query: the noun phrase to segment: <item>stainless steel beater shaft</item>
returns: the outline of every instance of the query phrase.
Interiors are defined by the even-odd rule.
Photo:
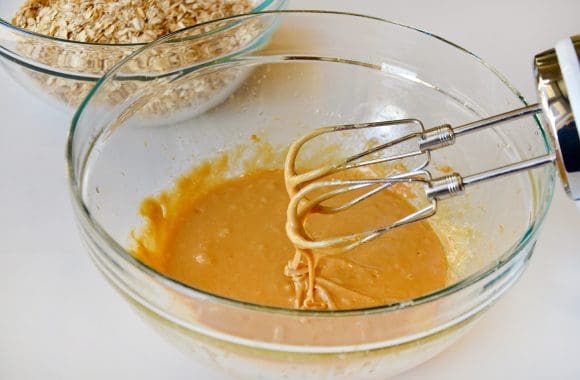
[[[445,199],[462,193],[465,188],[471,185],[483,182],[528,170],[548,164],[556,161],[556,155],[553,153],[547,155],[534,158],[507,165],[464,177],[457,173],[453,173],[449,175],[430,180],[426,189],[426,195],[432,199]]]
[[[448,124],[444,124],[424,131],[419,146],[422,154],[428,150],[432,150],[453,144],[456,137],[474,132],[502,123],[515,120],[542,112],[542,108],[540,104],[536,103],[531,105],[493,116],[472,122],[456,127],[452,127]]]
[[[428,197],[434,199],[443,199],[463,192],[464,187],[477,183],[486,181],[527,170],[557,161],[554,152],[546,155],[522,161],[464,177],[456,173],[430,180],[426,192]],[[422,153],[451,145],[455,142],[456,137],[467,134],[499,124],[522,118],[542,112],[542,106],[536,103],[528,106],[462,125],[454,128],[446,124],[426,130],[419,146]]]

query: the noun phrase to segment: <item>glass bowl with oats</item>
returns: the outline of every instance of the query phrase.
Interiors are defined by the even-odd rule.
[[[137,0],[129,1],[105,0],[101,1],[77,0],[4,0],[0,2],[0,64],[17,82],[42,99],[63,109],[73,111],[102,75],[122,59],[155,39],[183,28],[207,21],[250,12],[283,9],[286,0],[195,0],[188,1],[168,0]],[[144,57],[148,65],[154,64],[158,70],[171,69],[177,60],[181,64],[208,61],[237,50],[245,38],[253,38],[255,33],[267,33],[263,30],[238,28],[220,48],[210,51],[176,49],[164,56],[152,56]],[[158,106],[150,106],[153,113],[174,105],[184,108],[182,97],[208,99],[235,87],[236,78],[216,78],[202,87],[182,89],[182,93],[160,99]],[[225,23],[194,31],[201,34],[212,32],[210,28],[229,28]],[[133,89],[120,89],[121,93]]]
[[[443,284],[414,296],[399,295],[398,300],[367,307],[292,307],[254,301],[194,283],[222,259],[236,253],[226,250],[211,257],[203,244],[213,233],[189,232],[188,254],[178,261],[178,269],[193,268],[187,280],[169,272],[171,251],[155,252],[173,234],[149,228],[156,220],[175,227],[191,223],[176,208],[180,188],[215,182],[249,178],[248,170],[279,170],[290,142],[319,126],[416,117],[431,125],[466,122],[523,105],[523,97],[495,69],[470,52],[430,33],[373,17],[329,12],[283,11],[240,16],[227,20],[239,24],[276,25],[267,42],[256,45],[250,40],[235,53],[208,63],[178,65],[162,72],[141,64],[143,57],[173,50],[175,44],[197,43],[210,50],[228,36],[229,30],[220,30],[200,39],[194,30],[219,25],[222,21],[195,27],[164,38],[131,55],[103,77],[77,111],[70,130],[66,153],[71,196],[79,228],[92,260],[104,276],[154,329],[202,365],[213,366],[236,378],[383,379],[417,365],[439,353],[463,335],[524,272],[553,194],[554,168],[546,167],[473,188],[463,197],[444,202],[437,218],[429,222],[443,247],[446,265]],[[514,123],[510,128],[487,130],[431,157],[436,175],[452,169],[469,173],[545,153],[550,148],[540,125],[533,118]],[[214,75],[235,75],[239,72],[249,73],[235,90],[214,107],[177,123],[148,122],[148,107],[156,98],[155,94],[197,84]],[[259,290],[264,278],[283,278],[289,252],[270,249],[272,241],[254,241],[254,235],[244,233],[237,249],[263,254],[283,263],[270,273],[257,270],[251,259],[230,276],[212,275],[218,285],[246,276],[241,288]],[[357,151],[381,134],[361,135],[313,155],[314,166],[348,150]],[[240,204],[234,191],[224,204],[237,214],[242,208],[267,210],[274,198],[273,186],[271,195],[249,205]],[[396,265],[386,279],[398,276],[411,285],[420,280]],[[247,226],[241,219],[229,229],[217,228],[215,238],[224,238]],[[134,83],[136,90],[107,102],[119,86]],[[359,278],[372,280],[367,274],[381,276],[381,268],[361,270],[354,267]],[[221,227],[222,215],[206,220]],[[192,216],[203,211],[191,203]],[[140,254],[142,248],[150,248],[154,255]],[[204,193],[187,193],[202,200]],[[331,279],[339,287],[342,276]],[[394,291],[387,281],[385,293]],[[386,244],[383,256],[392,254]],[[262,224],[276,226],[265,218]]]

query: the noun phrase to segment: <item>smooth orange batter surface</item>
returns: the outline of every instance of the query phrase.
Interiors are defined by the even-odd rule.
[[[211,179],[211,174],[224,168],[225,162],[204,164],[178,180],[174,189],[143,201],[141,213],[146,219],[145,228],[133,236],[135,243],[133,253],[148,264],[174,279],[204,291],[252,303],[290,308],[333,309],[348,309],[382,305],[412,298],[444,287],[447,279],[447,261],[440,241],[428,223],[422,222],[405,226],[350,251],[334,255],[318,255],[312,251],[314,263],[314,287],[310,301],[306,302],[305,291],[308,287],[308,266],[303,263],[289,272],[295,249],[285,234],[286,212],[288,201],[282,170],[256,170],[234,179]],[[308,228],[321,236],[330,236],[358,231],[386,224],[415,210],[412,206],[396,192],[384,191],[344,212],[333,215],[313,215],[308,221]]]

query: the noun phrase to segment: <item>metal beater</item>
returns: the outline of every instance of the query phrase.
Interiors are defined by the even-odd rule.
[[[438,201],[461,194],[468,186],[553,163],[557,165],[564,188],[572,199],[580,201],[580,121],[580,87],[580,35],[559,42],[555,48],[539,54],[534,58],[534,69],[540,102],[532,105],[455,127],[445,124],[427,130],[418,119],[408,119],[326,127],[314,130],[291,145],[286,158],[285,169],[286,185],[290,195],[286,229],[288,237],[298,248],[309,249],[336,248],[342,250],[349,250],[378,237],[392,229],[428,218],[437,212]],[[430,161],[430,152],[454,144],[458,137],[500,124],[540,113],[544,114],[549,126],[548,131],[554,149],[552,153],[467,176],[456,173],[436,178],[426,169]],[[381,191],[399,183],[422,184],[429,204],[413,213],[382,227],[357,233],[315,241],[304,229],[304,221],[311,213],[333,214],[347,209]],[[353,155],[340,162],[302,173],[297,173],[296,160],[300,150],[307,141],[328,133],[400,125],[416,125],[419,131],[378,145],[358,154]],[[419,156],[424,155],[425,159],[410,171],[375,179],[329,180],[319,180],[327,175],[351,169]],[[389,156],[369,157],[383,150],[414,142],[414,149]],[[323,203],[340,195],[355,190],[362,191],[361,195],[342,203],[330,206]]]

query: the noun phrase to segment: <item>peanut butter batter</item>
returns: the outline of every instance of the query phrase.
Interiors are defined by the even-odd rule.
[[[142,231],[134,236],[135,244],[133,251],[136,256],[168,276],[196,288],[226,297],[259,304],[291,308],[332,309],[349,309],[383,305],[429,293],[446,285],[447,273],[447,261],[440,241],[428,223],[422,222],[405,226],[348,252],[326,255],[309,252],[311,263],[296,262],[295,249],[286,236],[285,228],[288,199],[282,170],[255,170],[235,179],[207,180],[214,173],[226,166],[225,160],[202,165],[177,181],[175,189],[144,201],[140,211],[147,221]],[[344,212],[333,215],[312,215],[308,220],[308,230],[324,236],[350,233],[386,224],[415,210],[399,193],[384,191]],[[309,288],[309,270],[313,271],[313,288]]]

